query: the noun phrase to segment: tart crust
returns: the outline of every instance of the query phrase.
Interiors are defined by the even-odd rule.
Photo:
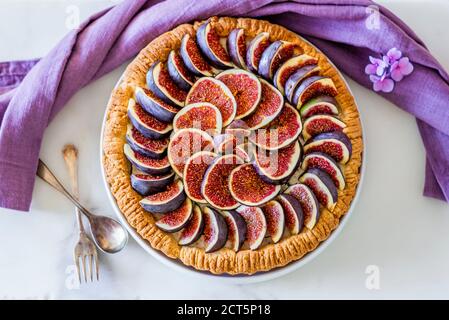
[[[127,111],[128,100],[133,96],[133,91],[136,86],[145,87],[145,74],[152,64],[158,60],[165,60],[171,50],[179,48],[184,34],[194,35],[202,22],[196,22],[192,25],[184,24],[159,36],[145,47],[126,69],[120,83],[113,91],[108,104],[103,139],[103,166],[108,184],[118,206],[130,225],[155,249],[174,259],[179,259],[183,263],[196,269],[208,271],[214,274],[252,274],[277,268],[299,259],[316,248],[323,241],[338,227],[341,217],[347,212],[354,197],[359,182],[363,148],[361,124],[355,102],[343,80],[324,54],[312,47],[299,36],[283,27],[266,21],[246,18],[212,17],[211,22],[221,36],[226,36],[235,28],[243,28],[249,37],[254,37],[261,32],[269,32],[271,40],[286,40],[298,44],[306,54],[318,58],[318,63],[321,68],[321,75],[329,77],[333,80],[339,92],[336,99],[341,108],[340,118],[348,125],[344,130],[352,142],[353,149],[351,159],[344,167],[344,174],[346,181],[346,189],[338,191],[338,201],[332,213],[322,207],[320,219],[312,230],[304,228],[301,233],[281,240],[275,244],[267,244],[254,251],[248,249],[235,252],[226,248],[208,254],[201,248],[179,245],[173,235],[162,231],[156,227],[154,217],[142,209],[138,202],[143,198],[132,189],[130,181],[130,166],[123,152],[123,147],[126,142],[125,137],[128,122]],[[296,183],[300,173],[296,173],[289,183]]]

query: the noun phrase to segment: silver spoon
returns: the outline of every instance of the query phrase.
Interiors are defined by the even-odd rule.
[[[39,162],[37,171],[37,175],[42,179],[64,195],[86,216],[90,223],[92,235],[95,243],[101,250],[107,253],[114,253],[118,252],[124,248],[128,239],[128,234],[122,225],[118,222],[110,217],[95,215],[82,206],[62,185],[48,168],[43,161],[39,159]]]

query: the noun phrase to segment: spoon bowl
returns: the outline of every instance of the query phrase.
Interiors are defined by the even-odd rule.
[[[121,224],[115,220],[106,216],[97,215],[89,217],[90,226],[93,239],[97,246],[103,251],[107,253],[115,253],[120,251],[126,246],[128,239],[128,234]]]

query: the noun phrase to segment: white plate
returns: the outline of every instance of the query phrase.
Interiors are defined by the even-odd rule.
[[[331,243],[332,243],[342,230],[352,213],[353,208],[358,200],[364,178],[365,167],[366,149],[363,147],[360,179],[357,188],[356,193],[346,214],[340,219],[340,223],[336,230],[332,232],[329,238],[320,243],[317,248],[300,259],[290,263],[286,266],[269,270],[271,271],[261,272],[251,275],[215,275],[209,272],[203,271],[199,271],[191,267],[188,267],[178,260],[172,259],[168,257],[161,252],[152,248],[148,241],[144,239],[138,234],[134,228],[130,226],[120,210],[111,192],[107,182],[103,166],[103,136],[107,113],[106,110],[102,125],[100,141],[100,155],[102,179],[110,202],[119,220],[126,228],[131,235],[141,247],[156,259],[165,265],[186,275],[202,278],[229,284],[246,284],[266,281],[277,278],[292,272],[305,265],[316,257]],[[339,74],[343,80],[352,96],[352,92],[347,82],[335,65],[328,58],[328,60]],[[299,36],[302,40],[306,42],[324,55],[319,49],[305,39]],[[362,130],[362,136],[363,146],[365,146],[363,130],[363,124],[359,114]],[[121,80],[120,78],[116,86],[120,84]],[[355,101],[356,106],[358,106],[357,102]]]

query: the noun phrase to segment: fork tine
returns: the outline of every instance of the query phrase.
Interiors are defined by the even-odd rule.
[[[89,256],[90,266],[90,281],[93,282],[93,255],[91,255]]]
[[[80,285],[81,283],[81,278],[80,267],[79,262],[80,264],[79,257],[75,255],[74,258],[76,268],[79,282]]]
[[[96,252],[95,251],[94,257],[95,261],[96,277],[97,281],[99,281],[99,269],[98,256]]]
[[[82,257],[82,264],[84,276],[85,281],[87,284],[87,278],[86,263],[86,257],[84,254]]]

